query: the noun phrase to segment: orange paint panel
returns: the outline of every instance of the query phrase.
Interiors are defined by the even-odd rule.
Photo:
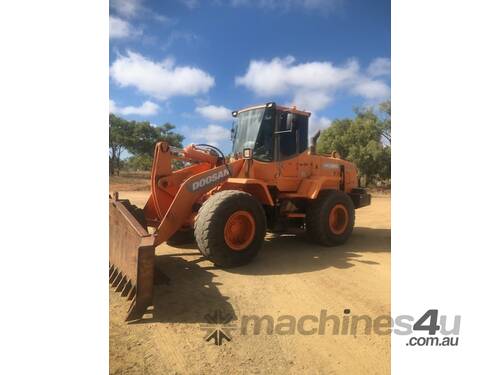
[[[219,188],[222,190],[228,190],[232,189],[245,191],[251,194],[256,197],[262,204],[269,205],[274,205],[273,199],[270,193],[267,185],[260,180],[248,178],[230,178]]]
[[[196,174],[184,181],[168,210],[157,229],[155,239],[155,246],[167,240],[185,223],[189,221],[193,211],[193,204],[199,200],[202,196],[211,190],[216,186],[224,182],[232,175],[237,173],[243,164],[243,160],[238,160],[231,163]]]
[[[288,192],[298,191],[297,190],[301,183],[301,179],[297,177],[281,177],[277,179],[277,183],[276,185],[279,191]]]
[[[201,162],[205,162],[211,164],[213,167],[216,163],[218,158],[219,157],[211,153],[208,153],[204,151],[197,148],[194,144],[189,144],[191,145],[186,146],[183,150],[185,158],[190,159],[196,160]]]

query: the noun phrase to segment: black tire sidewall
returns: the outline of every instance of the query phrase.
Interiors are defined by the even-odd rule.
[[[314,203],[312,203],[313,207],[308,213],[310,215],[319,215],[318,221],[314,220],[308,220],[309,224],[315,222],[315,228],[308,228],[309,236],[315,241],[327,246],[337,245],[345,243],[352,233],[355,220],[355,210],[354,205],[351,199],[346,193],[339,191],[323,191]],[[348,223],[346,228],[342,234],[337,234],[333,233],[330,227],[329,218],[330,212],[337,204],[341,204],[347,209],[348,215]]]
[[[216,194],[207,201],[201,209],[195,225],[195,236],[200,250],[203,254],[217,265],[223,267],[232,267],[242,265],[251,261],[257,254],[261,247],[266,231],[266,223],[264,211],[260,203],[251,195],[247,193],[238,191],[224,191]],[[226,222],[233,213],[242,210],[250,213],[254,219],[255,223],[255,232],[253,240],[247,248],[240,251],[236,251],[230,248],[225,242],[224,233]]]

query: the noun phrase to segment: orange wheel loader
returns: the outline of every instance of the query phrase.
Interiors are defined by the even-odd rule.
[[[116,192],[109,199],[110,234],[109,239],[110,283],[120,293],[132,301],[126,320],[138,320],[153,302],[155,247],[165,242],[176,244],[196,240],[200,253],[219,267],[241,266],[251,261],[259,252],[266,232],[282,232],[295,228],[305,229],[311,240],[325,246],[332,246],[344,243],[350,236],[354,225],[356,209],[370,204],[372,197],[359,187],[356,166],[334,155],[319,155],[314,151],[318,133],[312,139],[312,145],[308,148],[308,121],[311,113],[271,103],[233,111],[234,120],[231,136],[233,144],[231,158],[227,157],[216,147],[204,144],[188,146],[182,149],[172,147],[163,141],[156,144],[151,174],[151,193],[145,207],[141,209],[118,197]],[[185,167],[175,170],[172,163],[178,159]]]

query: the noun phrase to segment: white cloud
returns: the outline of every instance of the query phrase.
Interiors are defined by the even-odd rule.
[[[144,1],[142,0],[110,0],[110,12],[123,18],[131,19],[145,17],[153,19],[159,22],[170,23],[173,21],[169,17],[155,12],[151,9],[143,5]]]
[[[207,106],[202,106],[196,107],[195,111],[204,117],[210,120],[217,121],[229,121],[232,119],[232,115],[231,110],[223,106],[205,105]]]
[[[184,128],[185,133],[194,141],[199,142],[210,144],[216,146],[218,145],[220,141],[230,141],[230,130],[219,125],[211,124],[204,128],[198,128],[194,129],[190,128]]]
[[[127,18],[131,18],[137,15],[143,8],[142,4],[142,0],[110,0],[110,8],[114,11],[122,16]]]
[[[362,72],[358,62],[353,59],[340,66],[335,66],[329,62],[310,62],[297,64],[294,57],[290,56],[284,58],[275,58],[269,61],[263,60],[252,60],[245,75],[236,77],[235,81],[237,85],[244,86],[252,91],[259,97],[281,96],[292,96],[293,104],[308,110],[320,110],[330,104],[334,97],[334,94],[341,90],[370,99],[384,99],[388,96],[390,91],[389,87],[384,81],[375,79]]]
[[[389,97],[390,93],[390,89],[386,83],[382,81],[376,80],[362,79],[355,83],[351,90],[351,92],[367,99],[374,100],[380,100]]]
[[[114,16],[109,16],[109,35],[110,39],[114,39],[125,38],[140,35],[141,31],[136,29],[132,27],[130,23],[124,20]]]
[[[242,85],[263,96],[278,95],[290,92],[311,91],[315,90],[326,91],[334,89],[355,78],[359,70],[357,62],[353,60],[343,66],[337,67],[328,62],[314,62],[299,64],[295,64],[295,58],[291,56],[284,58],[275,58],[269,61],[261,60],[252,60],[245,75],[236,77],[236,85]]]
[[[117,108],[116,103],[112,100],[110,98],[109,103],[109,112],[112,113],[116,113]]]
[[[327,92],[321,90],[317,91],[311,90],[312,91],[302,90],[298,90],[295,94],[290,105],[296,105],[309,111],[314,111],[319,110],[326,107],[332,100],[332,96]]]
[[[318,130],[322,130],[328,128],[331,124],[331,120],[325,117],[318,117],[317,115],[313,114],[312,114],[309,119],[309,141],[315,134]]]
[[[367,72],[369,76],[373,77],[386,76],[390,75],[391,69],[391,64],[390,59],[386,58],[375,58],[370,64],[367,69]]]
[[[157,114],[160,107],[156,103],[149,101],[145,101],[142,105],[138,106],[129,106],[121,107],[117,106],[113,100],[110,100],[110,113],[116,114],[127,115],[133,115],[146,116],[153,115]]]
[[[215,83],[214,78],[202,70],[191,66],[176,66],[173,59],[166,59],[160,62],[150,60],[138,53],[127,51],[126,56],[119,56],[113,63],[110,68],[110,76],[117,84],[123,87],[134,87],[141,92],[158,99],[164,100],[174,96],[192,96],[207,92]]]

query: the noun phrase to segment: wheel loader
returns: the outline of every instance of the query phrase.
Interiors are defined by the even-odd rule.
[[[233,146],[231,156],[227,158],[217,147],[205,144],[189,145],[181,150],[163,142],[156,143],[151,174],[151,193],[145,206],[141,209],[113,193],[109,201],[109,241],[110,283],[118,292],[132,301],[126,321],[141,319],[146,309],[152,305],[155,274],[155,247],[166,242],[176,244],[188,241],[195,241],[202,255],[219,267],[234,267],[246,264],[256,257],[262,246],[266,232],[284,232],[295,228],[305,230],[312,241],[325,246],[333,246],[346,242],[353,229],[356,209],[370,204],[372,197],[359,187],[356,166],[335,154],[322,155],[316,154],[316,143],[319,133],[312,138],[312,145],[308,147],[308,121],[311,113],[271,102],[233,112],[234,121],[231,136]]]

